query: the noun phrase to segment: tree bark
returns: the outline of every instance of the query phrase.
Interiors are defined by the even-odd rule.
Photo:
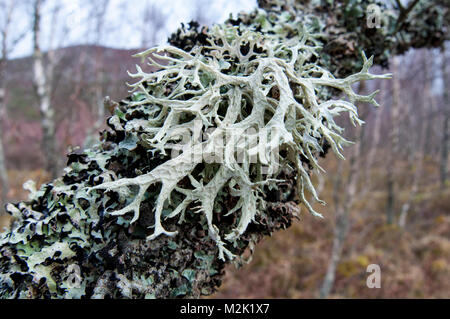
[[[9,187],[7,171],[6,166],[6,159],[4,149],[3,124],[3,122],[6,117],[6,102],[5,104],[6,86],[5,72],[4,70],[6,66],[6,57],[5,42],[3,45],[2,56],[0,59],[0,169],[1,191],[1,206],[3,207],[6,202],[7,200],[7,194]],[[0,215],[4,214],[3,213],[3,208],[0,211]]]
[[[412,205],[414,198],[418,192],[420,180],[422,175],[424,157],[427,153],[427,148],[428,144],[427,137],[427,132],[430,125],[431,119],[426,117],[432,108],[433,99],[430,88],[430,81],[428,63],[429,59],[427,54],[425,53],[423,64],[423,76],[425,80],[422,97],[422,102],[420,107],[414,112],[416,116],[416,121],[415,125],[417,133],[416,138],[410,137],[413,146],[408,150],[410,151],[408,163],[409,163],[409,171],[414,173],[412,175],[411,187],[408,198],[402,205],[398,222],[398,226],[405,229],[407,217]],[[409,115],[413,113],[413,109],[418,105],[411,100],[410,105]]]
[[[337,265],[341,259],[343,247],[350,227],[350,211],[356,199],[356,190],[359,177],[362,171],[361,160],[363,150],[362,141],[364,127],[357,126],[354,130],[355,142],[349,157],[349,172],[344,182],[343,173],[342,162],[339,162],[334,188],[334,201],[335,205],[336,221],[334,229],[333,243],[326,274],[319,292],[320,298],[327,298],[331,292],[334,285]],[[362,82],[359,88],[359,94],[363,94],[365,87],[365,82]]]
[[[450,145],[450,103],[448,89],[449,91],[449,85],[447,68],[446,54],[445,45],[442,49],[442,57],[441,64],[442,68],[443,88],[443,130],[441,146],[440,174],[441,189],[447,187],[448,171],[448,157]]]
[[[382,110],[378,108],[376,111],[373,127],[371,142],[366,161],[365,165],[366,164],[364,176],[365,181],[363,188],[362,193],[365,194],[370,190],[371,184],[371,175],[373,171],[374,167],[375,160],[375,156],[377,153],[381,135],[381,126],[382,120],[381,122]],[[380,94],[378,98],[380,104],[383,106],[385,102],[385,86],[381,85]]]
[[[104,124],[106,112],[105,111],[105,107],[103,102],[104,94],[103,86],[105,73],[104,70],[104,62],[103,47],[101,47],[101,42],[105,25],[105,17],[109,4],[109,0],[103,0],[91,4],[89,17],[94,23],[94,29],[90,32],[94,34],[93,45],[95,46],[94,61],[94,72],[95,82],[93,86],[94,95],[92,104],[96,106],[96,119],[93,126],[88,130],[84,144],[84,148],[88,148],[93,146],[97,139],[97,135]]]
[[[342,163],[339,163],[339,167],[334,188],[334,200],[336,208],[336,222],[334,230],[333,243],[330,258],[325,277],[321,286],[319,294],[320,298],[327,298],[331,292],[334,285],[337,265],[338,265],[341,259],[343,247],[350,227],[350,211],[356,198],[356,189],[359,173],[359,152],[357,152],[358,147],[355,144],[354,149],[355,151],[349,156],[350,168],[349,173],[344,183],[345,189],[342,188]]]
[[[52,178],[56,177],[58,173],[58,157],[55,126],[55,117],[54,110],[51,103],[51,96],[53,69],[55,61],[55,51],[49,51],[47,55],[48,60],[47,67],[46,65],[43,53],[40,46],[41,36],[41,18],[42,0],[35,0],[34,5],[33,44],[33,61],[34,85],[41,115],[42,135],[42,147],[45,160],[44,168],[49,173]]]
[[[3,207],[6,203],[7,199],[7,195],[9,187],[9,183],[6,165],[6,155],[4,149],[3,122],[7,118],[6,95],[6,66],[8,58],[8,54],[10,49],[9,45],[10,35],[10,27],[12,19],[12,15],[14,10],[14,4],[12,0],[5,9],[5,19],[3,27],[0,31],[1,35],[0,78],[0,169],[1,195],[1,204],[0,215],[2,215],[4,211]]]
[[[393,57],[392,70],[394,75],[392,80],[393,82],[393,96],[390,113],[391,113],[390,124],[390,150],[387,151],[387,191],[388,195],[387,200],[386,215],[388,224],[392,224],[395,220],[396,190],[397,186],[396,177],[397,159],[399,148],[399,120],[400,86],[400,81],[398,77],[398,57]]]

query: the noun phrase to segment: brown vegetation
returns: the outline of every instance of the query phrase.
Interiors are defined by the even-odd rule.
[[[448,280],[450,273],[450,217],[448,213],[450,206],[450,189],[440,190],[437,182],[425,184],[415,198],[410,223],[405,230],[394,224],[390,225],[386,223],[385,211],[386,201],[385,179],[382,175],[384,171],[375,169],[371,172],[376,185],[369,194],[356,202],[351,213],[351,226],[343,251],[343,256],[337,267],[335,285],[330,298],[450,298],[450,285]],[[244,298],[316,298],[329,261],[333,237],[333,206],[328,206],[321,211],[326,211],[326,220],[318,220],[304,213],[300,221],[295,223],[290,229],[276,233],[272,238],[267,238],[258,248],[251,263],[238,270],[233,267],[228,268],[224,283],[214,298],[234,298],[238,296]],[[366,269],[369,264],[379,264],[381,268],[381,289],[369,289],[366,285],[367,274]],[[332,178],[326,182],[322,195],[327,202],[332,203]],[[323,164],[331,176],[337,172],[332,163],[336,160],[330,157]],[[438,175],[436,162],[429,161],[426,166],[427,172]],[[406,199],[410,189],[404,189],[399,196]],[[399,174],[408,174],[409,171],[401,170]]]

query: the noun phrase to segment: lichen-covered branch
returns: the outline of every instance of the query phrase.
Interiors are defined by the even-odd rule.
[[[270,7],[200,32],[193,23],[189,30],[181,30],[170,39],[170,45],[150,49],[136,55],[159,70],[148,74],[140,67],[130,75],[133,80],[130,97],[117,104],[99,143],[91,149],[69,154],[64,176],[36,190],[31,182],[26,185],[31,192],[29,201],[7,205],[7,211],[15,217],[12,230],[4,234],[0,242],[0,298],[148,298],[193,297],[211,294],[220,283],[225,263],[243,263],[246,248],[252,250],[260,239],[278,229],[288,227],[303,207],[314,216],[322,216],[314,207],[314,201],[321,203],[311,178],[312,171],[321,171],[317,158],[330,148],[341,158],[343,146],[350,144],[344,137],[344,130],[334,121],[339,114],[346,113],[355,125],[363,124],[358,117],[357,105],[360,101],[375,104],[375,92],[366,96],[353,92],[354,83],[390,76],[369,73],[374,57],[367,59],[361,49],[365,47],[358,42],[359,55],[352,60],[351,75],[329,67],[334,63],[324,49],[324,38],[334,36],[322,26],[322,16],[312,11],[278,11]]]
[[[391,56],[402,54],[412,48],[428,48],[441,47],[445,41],[450,40],[449,34],[450,16],[450,3],[446,0],[411,0],[407,1],[353,0],[290,0],[286,1],[272,0],[257,0],[260,8],[267,10],[269,18],[267,23],[271,22],[273,16],[289,13],[297,16],[313,25],[317,33],[323,35],[318,39],[323,47],[321,55],[321,62],[336,76],[346,76],[358,71],[362,65],[358,61],[359,52],[362,47],[369,56],[374,56],[374,63],[386,67]],[[245,14],[240,15],[236,20],[230,19],[228,23],[253,23],[254,13],[249,15]]]

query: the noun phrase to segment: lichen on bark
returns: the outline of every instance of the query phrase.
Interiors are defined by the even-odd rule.
[[[182,29],[170,39],[170,45],[150,49],[138,55],[160,69],[148,74],[140,67],[130,76],[138,81],[131,85],[132,95],[114,106],[113,114],[108,120],[109,129],[101,133],[100,142],[91,149],[69,154],[64,176],[36,190],[31,182],[25,186],[31,191],[29,201],[8,205],[6,210],[16,218],[10,231],[3,234],[0,243],[0,298],[144,298],[197,297],[213,293],[223,277],[225,264],[231,262],[239,265],[246,261],[245,250],[252,251],[259,240],[277,230],[288,227],[299,214],[301,206],[314,215],[319,216],[308,197],[321,202],[309,175],[320,170],[317,159],[330,148],[340,157],[343,146],[349,144],[342,135],[344,130],[333,121],[341,113],[347,113],[355,124],[362,124],[358,117],[356,103],[369,102],[376,105],[375,92],[367,96],[356,94],[351,87],[356,82],[390,76],[370,74],[369,69],[373,61],[362,54],[352,65],[352,74],[337,78],[330,70],[329,52],[323,53],[323,17],[311,11],[277,11],[272,6],[207,29],[198,30],[194,23],[188,30]]]

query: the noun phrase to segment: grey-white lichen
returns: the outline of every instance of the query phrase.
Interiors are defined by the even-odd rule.
[[[300,21],[290,21],[292,17],[286,17],[286,24],[297,31],[297,35],[288,39],[284,33],[289,29],[282,24],[274,35],[257,33],[249,29],[241,33],[237,27],[215,25],[210,31],[209,45],[193,48],[189,53],[173,46],[162,46],[150,49],[135,56],[149,60],[149,65],[159,67],[158,72],[146,73],[137,65],[137,72],[130,76],[139,80],[130,86],[139,97],[138,101],[129,103],[129,108],[152,104],[152,112],[142,127],[145,133],[145,140],[151,148],[164,154],[169,150],[183,150],[179,155],[158,166],[148,173],[132,178],[124,178],[103,183],[91,188],[126,192],[130,186],[137,186],[139,190],[132,201],[125,207],[108,213],[116,216],[134,212],[133,223],[138,219],[140,206],[150,185],[161,183],[161,190],[156,200],[154,233],[147,238],[151,240],[162,234],[172,236],[177,233],[166,231],[161,221],[165,203],[170,200],[173,192],[181,193],[185,198],[166,218],[174,218],[183,214],[190,203],[198,202],[198,211],[206,217],[209,234],[219,247],[219,258],[224,260],[224,254],[233,259],[213,222],[214,203],[219,191],[228,186],[239,199],[232,212],[239,211],[239,224],[225,236],[225,240],[232,241],[241,235],[264,204],[262,185],[278,182],[252,172],[261,170],[264,165],[271,172],[278,172],[280,167],[291,167],[296,169],[300,175],[298,185],[301,201],[313,215],[319,216],[305,196],[306,189],[316,201],[322,203],[302,162],[300,154],[316,168],[321,169],[315,155],[323,151],[320,143],[326,140],[338,156],[342,157],[341,148],[349,142],[342,137],[342,128],[335,123],[334,117],[347,111],[353,124],[362,124],[357,113],[356,102],[368,102],[377,105],[374,97],[377,92],[367,96],[356,94],[351,87],[357,82],[379,78],[388,78],[390,75],[375,75],[368,72],[373,60],[363,56],[363,67],[360,72],[343,79],[336,79],[326,70],[309,61],[319,54],[314,37]],[[190,173],[207,158],[214,158],[219,149],[223,156],[210,181],[206,183],[193,177]],[[347,100],[322,99],[321,94],[328,88],[338,89],[345,94]],[[260,143],[261,131],[265,136],[263,153],[259,152],[255,163],[250,163],[249,159],[256,155],[255,145]],[[177,186],[187,176],[191,182],[190,189]],[[199,136],[210,128],[214,129],[205,140],[199,140]],[[244,162],[237,162],[238,154],[243,154]],[[224,135],[237,137],[224,141]],[[273,152],[286,151],[283,156]],[[271,159],[266,164],[260,158]]]

